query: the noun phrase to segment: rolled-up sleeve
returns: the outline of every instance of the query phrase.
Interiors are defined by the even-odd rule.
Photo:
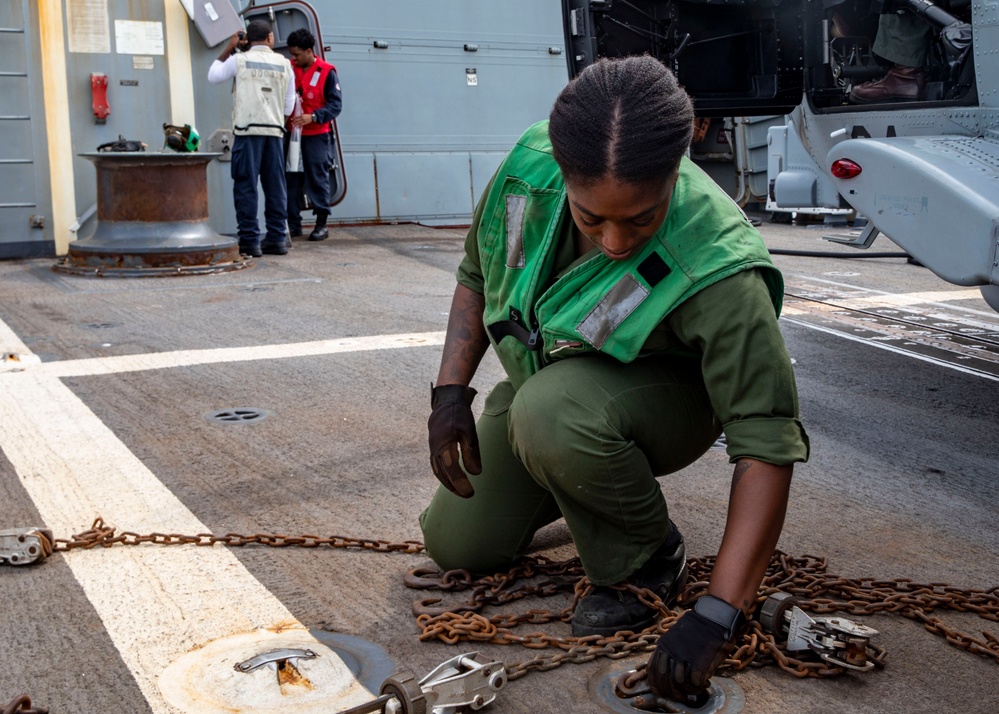
[[[495,179],[495,176],[487,185],[481,196],[475,209],[465,241],[465,255],[456,272],[457,282],[479,294],[484,294],[484,277],[481,269],[480,258],[478,229],[482,219],[485,205]]]
[[[702,290],[680,305],[668,318],[670,327],[682,342],[700,354],[701,370],[713,409],[724,429],[730,461],[745,457],[779,465],[806,461],[809,454],[808,437],[799,419],[796,384],[790,360],[765,283],[756,270],[738,273]]]

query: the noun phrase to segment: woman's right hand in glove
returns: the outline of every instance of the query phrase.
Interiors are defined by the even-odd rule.
[[[476,474],[482,473],[477,434],[471,406],[477,390],[462,385],[451,384],[433,387],[431,403],[432,409],[428,422],[431,467],[435,476],[449,491],[463,498],[470,498],[475,492],[465,472]],[[459,447],[461,457],[459,461]]]
[[[692,610],[687,611],[662,635],[648,664],[646,678],[653,694],[697,707],[703,706],[712,675],[733,647],[745,628],[745,617],[741,611],[717,597],[706,595],[701,597]]]

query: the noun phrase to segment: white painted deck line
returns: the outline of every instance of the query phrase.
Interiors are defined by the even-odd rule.
[[[884,306],[895,306],[925,304],[995,319],[998,313],[987,308],[983,310],[956,305],[943,304],[960,300],[973,300],[985,304],[979,288],[957,288],[945,291],[902,293],[892,293],[812,276],[784,273],[789,289],[797,289],[801,286],[793,283],[797,280],[825,284],[865,293],[863,297],[857,296],[849,299],[877,301],[879,299],[909,301],[902,303],[896,302],[884,303]]]
[[[28,353],[29,351],[27,347],[19,337],[2,321],[0,321],[0,354],[9,352],[16,353]]]
[[[965,289],[961,290],[904,293],[898,294],[879,294],[868,296],[837,299],[837,302],[842,302],[845,306],[852,307],[876,306],[883,307],[899,307],[939,303],[951,301],[981,299],[981,292],[977,289]]]
[[[973,368],[968,368],[949,362],[906,350],[883,342],[853,335],[830,328],[813,324],[803,320],[791,319],[786,320],[782,317],[782,321],[802,327],[888,351],[966,374],[987,379],[993,381],[999,381],[999,377]],[[795,310],[788,313],[798,315],[809,314],[804,311]]]
[[[101,375],[148,370],[175,368],[186,366],[326,355],[353,352],[443,345],[445,332],[422,333],[381,335],[298,343],[242,347],[176,351],[171,352],[116,356],[48,362],[31,367],[32,372],[55,377],[67,377]]]
[[[65,384],[60,377],[104,374],[198,364],[281,358],[443,344],[443,332],[412,335],[392,335],[259,347],[187,351],[29,365],[24,371],[0,373],[0,445],[42,517],[43,524],[61,538],[88,528],[97,514],[108,523],[134,531],[195,534],[209,531]],[[225,547],[175,548],[138,546],[74,551],[62,554],[155,714],[179,712],[163,698],[158,681],[165,667],[188,651],[228,635],[276,627],[296,629],[311,638],[282,603],[264,588]],[[372,696],[349,676],[338,710],[367,701]],[[31,355],[21,340],[0,320],[0,343],[5,351]],[[315,649],[327,649],[317,641]]]
[[[275,598],[224,548],[117,548],[67,552],[63,556],[155,714],[180,711],[165,703],[157,682],[165,667],[189,650],[234,633],[272,627],[281,622],[301,628],[289,611]],[[0,374],[0,445],[42,517],[43,523],[61,538],[86,529],[96,514],[137,532],[197,533],[209,531],[64,384],[55,378],[22,372]]]
[[[110,374],[204,364],[276,359],[444,344],[443,331],[400,335],[385,335],[289,344],[185,351],[61,361],[26,366],[25,371],[0,373],[0,445],[45,522],[60,538],[86,528],[98,513],[110,524],[141,532],[198,533],[209,531],[60,380],[64,377]],[[230,551],[222,547],[192,548],[121,547],[96,551],[74,551],[63,555],[155,714],[172,714],[179,711],[164,700],[157,681],[164,668],[189,650],[230,634],[280,626],[302,628],[289,611],[248,572]],[[892,305],[931,303],[970,297],[967,290],[942,293],[917,293],[877,297]],[[955,369],[955,366],[800,321],[787,320],[792,323]],[[0,320],[0,350],[26,355],[31,352],[10,328]],[[344,708],[360,702],[344,702]]]

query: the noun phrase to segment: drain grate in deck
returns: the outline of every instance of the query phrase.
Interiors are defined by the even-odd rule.
[[[255,423],[261,421],[271,414],[265,409],[249,407],[238,407],[212,411],[204,416],[209,421],[225,423]]]

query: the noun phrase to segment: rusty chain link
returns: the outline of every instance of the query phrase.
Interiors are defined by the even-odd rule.
[[[659,638],[682,613],[667,608],[652,591],[624,585],[645,604],[662,615],[656,624],[638,633],[620,633],[613,636],[561,637],[538,631],[518,636],[512,629],[527,624],[569,623],[577,603],[591,588],[578,558],[558,562],[542,557],[525,557],[507,572],[476,578],[463,569],[443,572],[433,568],[414,568],[403,579],[409,588],[454,592],[471,591],[465,602],[443,606],[439,597],[420,598],[412,604],[421,640],[438,640],[450,644],[465,641],[495,644],[516,644],[529,649],[556,649],[560,651],[507,666],[510,682],[535,671],[547,671],[568,663],[584,663],[600,657],[616,659],[653,650]],[[976,613],[982,619],[999,623],[999,586],[988,590],[955,588],[943,583],[917,583],[907,579],[847,578],[827,573],[827,559],[808,555],[797,557],[778,551],[770,562],[757,596],[758,604],[777,591],[794,595],[802,609],[817,615],[840,613],[859,615],[891,613],[921,622],[929,632],[945,638],[948,643],[999,664],[999,637],[985,630],[980,639],[950,627],[932,613],[941,610]],[[414,540],[399,542],[341,536],[255,534],[193,535],[121,532],[97,517],[90,529],[67,539],[55,539],[51,545],[54,552],[149,543],[158,545],[239,546],[354,548],[379,552],[425,553],[424,544]],[[774,665],[796,677],[835,677],[846,670],[824,662],[797,659],[753,620],[737,647],[719,668],[737,671],[750,667]],[[715,556],[688,559],[689,579],[677,602],[681,608],[706,593]],[[531,597],[544,598],[572,592],[572,602],[560,611],[529,609],[520,614],[500,613],[486,617],[481,611],[488,606],[501,606]],[[621,696],[634,696],[644,684],[644,665],[622,676],[616,687]],[[886,650],[873,645],[870,658],[879,669],[885,665]],[[31,714],[36,710],[16,709],[18,699],[0,714]]]
[[[245,535],[230,532],[220,536],[208,533],[192,535],[153,533],[143,535],[128,531],[116,534],[116,528],[105,524],[104,520],[98,516],[89,530],[74,535],[69,539],[55,539],[51,549],[58,552],[118,545],[137,545],[148,543],[159,545],[182,545],[213,546],[217,544],[228,546],[241,546],[253,544],[275,547],[292,547],[312,548],[327,546],[335,548],[355,548],[380,552],[398,552],[417,554],[425,552],[423,544],[418,541],[405,541],[398,543],[380,540],[333,535],[326,537],[311,535],[289,536],[274,534],[263,534]]]
[[[429,569],[413,569],[405,580],[409,587],[447,591],[470,590],[472,595],[464,602],[453,606],[440,605],[440,598],[424,598],[413,603],[422,640],[436,639],[452,644],[461,641],[512,644],[534,649],[551,648],[563,650],[553,655],[540,656],[508,667],[511,682],[531,671],[552,669],[566,662],[581,663],[599,657],[618,658],[651,651],[660,637],[682,613],[668,609],[652,591],[627,586],[644,604],[661,612],[660,622],[639,633],[622,633],[609,637],[559,637],[537,632],[519,636],[511,631],[519,625],[570,621],[577,602],[590,587],[578,559],[552,562],[543,558],[527,558],[506,573],[473,579],[466,570],[438,573],[436,584]],[[908,579],[845,578],[827,573],[827,560],[813,556],[796,557],[777,551],[771,561],[758,594],[758,604],[777,591],[793,594],[802,609],[816,614],[843,613],[858,615],[893,613],[921,622],[928,631],[946,638],[950,644],[999,663],[999,637],[985,631],[980,639],[949,627],[932,613],[942,610],[976,613],[982,619],[999,623],[999,588],[962,590],[942,583],[916,583]],[[796,677],[835,677],[846,670],[823,661],[812,661],[795,658],[754,620],[737,646],[720,668],[733,670],[774,665]],[[487,617],[480,612],[488,605],[503,604],[529,597],[547,597],[558,592],[573,592],[572,604],[558,612],[531,609],[519,615],[499,614]],[[706,593],[715,556],[688,559],[689,580],[677,603],[682,607]],[[621,696],[631,696],[640,691],[644,665],[633,673],[626,673],[616,688]],[[883,668],[887,650],[872,644],[869,658],[877,668]],[[533,585],[524,581],[544,578]]]
[[[1,710],[0,714],[48,714],[48,710],[43,708],[32,708],[30,697],[26,693],[16,697]]]

